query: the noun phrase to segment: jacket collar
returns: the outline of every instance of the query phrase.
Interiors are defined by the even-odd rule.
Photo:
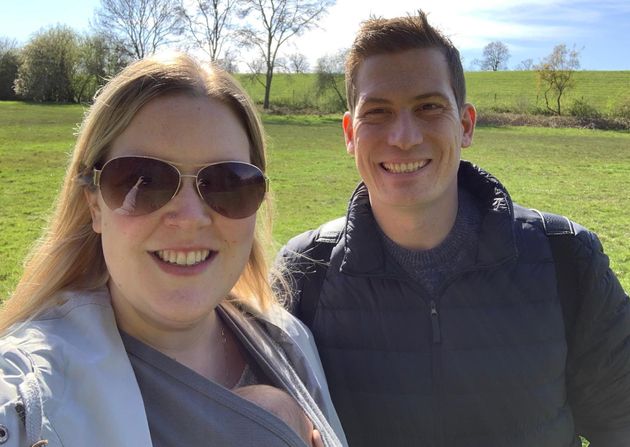
[[[475,265],[470,268],[482,268],[501,263],[516,256],[517,252],[513,226],[514,217],[513,204],[508,192],[498,180],[490,174],[466,161],[461,161],[458,173],[458,187],[467,189],[477,200],[483,214]],[[349,275],[362,275],[395,277],[406,276],[398,265],[387,254],[382,242],[380,231],[372,213],[367,188],[364,183],[360,183],[351,197],[347,214],[347,220],[344,236],[344,251],[340,270]]]

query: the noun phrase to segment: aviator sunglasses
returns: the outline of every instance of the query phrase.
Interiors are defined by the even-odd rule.
[[[123,156],[108,160],[100,169],[94,168],[92,181],[95,186],[99,188],[105,204],[113,211],[123,215],[138,216],[149,214],[161,208],[177,195],[182,183],[182,178],[187,177],[194,179],[198,194],[207,205],[219,214],[232,219],[242,219],[254,214],[262,202],[267,191],[267,178],[259,168],[251,164],[237,161],[229,161],[214,163],[201,167],[194,176],[182,174],[176,166],[166,161],[146,156]]]

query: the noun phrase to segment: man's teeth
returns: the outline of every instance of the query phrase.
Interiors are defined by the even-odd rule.
[[[399,173],[407,173],[414,172],[420,169],[430,162],[427,160],[421,162],[415,161],[417,162],[401,163],[384,163],[382,164],[385,169],[390,172]]]
[[[160,259],[166,262],[177,265],[189,266],[194,265],[206,260],[210,254],[210,250],[202,250],[183,252],[185,251],[169,250],[160,250],[155,252]]]

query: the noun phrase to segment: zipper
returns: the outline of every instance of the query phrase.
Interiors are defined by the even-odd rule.
[[[441,363],[441,330],[439,318],[439,313],[435,301],[431,300],[429,304],[430,310],[430,316],[432,328],[432,344],[431,348],[432,372],[434,388],[433,399],[433,411],[435,416],[434,427],[434,433],[435,445],[439,447],[444,446],[444,441],[442,423],[443,418],[442,411],[442,386]]]
[[[432,327],[433,344],[441,344],[441,332],[439,320],[439,316],[436,305],[435,301],[431,300],[430,303],[430,311]]]

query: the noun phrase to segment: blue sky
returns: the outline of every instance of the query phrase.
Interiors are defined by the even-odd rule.
[[[284,50],[289,53],[298,51],[307,55],[313,64],[317,57],[349,46],[360,22],[372,15],[390,16],[403,15],[419,7],[428,12],[430,21],[448,34],[463,54],[465,67],[481,56],[483,47],[494,39],[508,44],[511,54],[508,64],[511,69],[523,60],[532,58],[535,63],[548,54],[556,44],[564,43],[581,51],[581,65],[584,70],[630,70],[630,0],[525,0],[521,1],[503,0],[440,0],[436,1],[400,0],[362,0],[360,7],[357,0],[338,0],[320,24],[320,29],[313,30],[287,45]],[[23,43],[35,32],[44,27],[60,23],[69,25],[79,31],[87,30],[98,0],[0,0],[0,36],[14,38]]]

